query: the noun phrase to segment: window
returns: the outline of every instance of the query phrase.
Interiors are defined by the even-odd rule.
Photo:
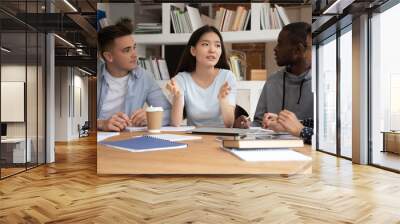
[[[352,158],[352,33],[351,26],[349,26],[343,30],[341,35],[339,39],[340,43],[340,151],[340,155],[345,157]]]
[[[373,15],[371,19],[371,94],[370,105],[371,127],[372,153],[371,155],[372,163],[378,165],[393,169],[400,170],[400,159],[398,154],[383,151],[384,150],[383,132],[394,130],[400,130],[400,74],[399,59],[400,46],[399,42],[400,38],[400,34],[397,29],[400,18],[400,3],[381,13]]]
[[[6,22],[0,23],[0,82],[1,98],[12,95],[7,102],[3,99],[0,106],[2,127],[6,128],[2,132],[2,138],[0,146],[0,179],[18,173],[45,163],[45,69],[45,61],[46,57],[45,46],[46,43],[45,34],[17,19],[4,11],[0,11],[0,17]],[[21,1],[0,1],[0,8],[4,7],[15,10],[15,14],[24,18],[30,14],[34,14],[42,12],[46,1],[37,1],[33,2]],[[13,110],[10,108],[18,108]]]
[[[318,149],[328,152],[336,154],[336,106],[336,78],[337,74],[336,69],[336,34],[319,45],[318,52],[318,72],[317,76],[318,82],[318,95],[317,99],[318,107],[318,138]]]

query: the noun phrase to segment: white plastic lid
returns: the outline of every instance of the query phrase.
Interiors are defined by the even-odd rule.
[[[150,112],[163,111],[163,108],[161,107],[157,107],[149,106],[151,107],[147,107],[146,112]]]

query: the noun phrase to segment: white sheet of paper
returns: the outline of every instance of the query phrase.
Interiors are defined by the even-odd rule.
[[[311,157],[307,156],[304,155],[298,152],[288,149],[265,149],[243,150],[237,150],[233,149],[229,151],[241,159],[247,161],[254,161],[252,162],[261,161],[306,161],[311,160]]]
[[[130,132],[142,131],[146,131],[147,129],[147,127],[126,127],[126,130]]]
[[[177,141],[197,140],[203,138],[200,136],[184,135],[166,134],[156,134],[152,135],[148,135],[153,137],[162,139],[176,142]]]
[[[118,132],[97,132],[97,142],[102,141],[110,137],[115,136],[121,134]]]
[[[180,132],[185,132],[191,130],[195,128],[194,126],[182,126],[178,127],[168,126],[164,126],[166,127],[162,127],[161,130],[162,131]]]
[[[184,126],[178,127],[166,126],[161,128],[161,131],[180,132],[185,132],[191,130],[195,128],[194,126]],[[126,130],[131,132],[140,131],[147,131],[147,127],[126,127]]]

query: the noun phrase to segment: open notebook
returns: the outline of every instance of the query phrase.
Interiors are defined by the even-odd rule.
[[[222,147],[224,150],[229,152],[241,159],[245,161],[259,162],[266,161],[306,161],[311,160],[311,157],[306,156],[298,152],[294,151],[290,149],[281,149],[283,148],[277,149],[253,149],[249,150],[231,149],[224,148]]]
[[[114,141],[103,141],[99,143],[107,146],[132,152],[141,152],[161,150],[187,148],[187,144],[179,143],[153,137],[149,136],[142,136],[140,137],[132,138],[124,140]]]

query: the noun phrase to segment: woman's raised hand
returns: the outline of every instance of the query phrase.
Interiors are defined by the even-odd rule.
[[[179,87],[179,86],[174,79],[172,79],[167,83],[166,87],[169,92],[175,97],[180,97],[181,95],[181,91]]]
[[[231,87],[229,85],[227,81],[225,81],[225,82],[221,87],[218,95],[218,99],[225,99],[228,94],[229,96],[230,90],[231,92]]]

